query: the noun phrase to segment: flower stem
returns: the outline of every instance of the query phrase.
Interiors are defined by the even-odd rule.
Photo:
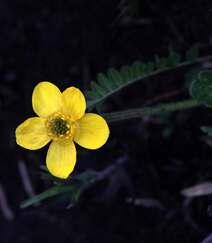
[[[108,113],[103,114],[104,118],[109,122],[121,121],[130,119],[153,115],[158,114],[180,110],[196,107],[200,106],[200,103],[197,101],[193,99],[189,99],[187,100],[181,101],[164,104],[159,105],[155,107],[138,108]]]

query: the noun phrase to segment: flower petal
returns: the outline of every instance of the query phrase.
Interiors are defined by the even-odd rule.
[[[16,140],[17,144],[27,149],[34,150],[39,149],[46,145],[50,140],[50,139],[47,134],[45,124],[45,119],[43,118],[38,117],[34,117],[26,120],[21,124],[17,127],[16,132]]]
[[[62,95],[59,89],[53,84],[49,82],[45,81],[41,82],[34,88],[34,90],[32,96],[32,104],[34,112],[39,116],[44,117],[46,117],[52,114],[53,113],[61,110],[63,105],[62,100]]]
[[[73,170],[76,163],[76,149],[74,143],[71,141],[53,141],[50,145],[49,149],[48,150],[46,161],[48,170],[49,170],[51,174],[57,177],[61,178],[66,179]]]
[[[86,103],[85,98],[83,94],[79,89],[74,87],[70,87],[65,90],[62,95],[63,95],[64,104],[63,111],[65,114],[71,116],[71,117],[74,121],[79,119],[84,115],[86,107]]]
[[[92,113],[87,113],[76,123],[78,123],[78,127],[75,134],[74,141],[80,145],[81,146],[90,149],[96,149],[100,147],[105,144],[108,138],[109,134],[109,129],[107,124],[105,120],[100,116],[96,114]]]

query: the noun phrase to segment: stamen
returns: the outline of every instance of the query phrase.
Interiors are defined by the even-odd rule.
[[[73,138],[73,136],[75,129],[75,124],[72,122],[71,121],[69,117],[64,115],[60,113],[54,113],[54,114],[50,116],[47,120],[46,124],[47,132],[48,136],[52,138],[53,140],[64,139],[69,139]]]

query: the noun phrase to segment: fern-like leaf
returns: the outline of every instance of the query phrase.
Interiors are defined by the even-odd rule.
[[[147,62],[147,63],[136,61],[130,66],[123,66],[119,71],[113,68],[109,69],[106,74],[101,73],[97,75],[97,81],[92,81],[89,89],[86,94],[88,101],[88,107],[91,108],[104,100],[108,97],[125,87],[136,82],[145,78],[153,76],[165,71],[171,70],[175,68],[184,66],[189,65],[197,61],[197,49],[192,49],[186,53],[186,60],[183,62],[181,62],[181,56],[175,52],[171,49],[167,57],[161,57],[156,56],[154,62]]]

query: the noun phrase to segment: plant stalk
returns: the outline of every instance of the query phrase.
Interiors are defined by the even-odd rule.
[[[141,118],[141,117],[170,112],[192,108],[200,106],[200,103],[197,101],[193,99],[189,99],[187,100],[186,100],[175,102],[164,104],[159,105],[155,107],[138,108],[108,113],[103,114],[103,116],[107,121],[108,122],[113,122],[126,120],[136,118]]]

